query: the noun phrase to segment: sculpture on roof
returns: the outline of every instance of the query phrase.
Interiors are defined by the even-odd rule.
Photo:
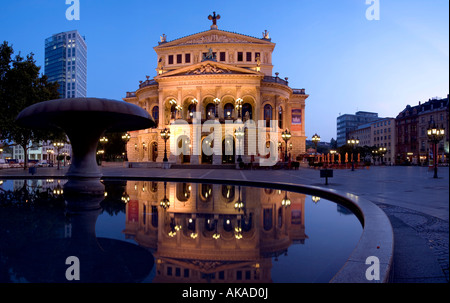
[[[215,13],[214,11],[213,14],[214,15],[209,15],[208,18],[210,20],[212,20],[213,24],[211,25],[211,29],[215,29],[219,28],[217,26],[217,20],[220,19],[220,15]]]

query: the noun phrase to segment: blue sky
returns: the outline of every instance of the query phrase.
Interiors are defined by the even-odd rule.
[[[449,0],[380,0],[380,20],[366,20],[366,11],[371,5],[362,0],[234,1],[208,1],[80,0],[80,20],[68,21],[65,16],[67,6],[65,0],[0,0],[0,39],[13,44],[15,51],[24,54],[33,52],[38,65],[44,66],[44,40],[53,34],[75,29],[85,36],[88,46],[88,96],[122,100],[126,92],[136,90],[139,80],[145,80],[146,75],[155,76],[156,56],[153,47],[158,45],[159,37],[164,33],[171,40],[210,29],[211,22],[206,17],[214,11],[222,16],[218,23],[219,29],[260,37],[266,29],[276,46],[273,55],[274,73],[279,72],[281,78],[288,77],[290,86],[294,88],[305,88],[309,96],[306,105],[306,134],[309,140],[315,132],[325,141],[336,138],[336,119],[339,114],[354,113],[359,110],[378,112],[380,117],[395,117],[407,104],[414,105],[433,97],[446,97],[449,91]]]

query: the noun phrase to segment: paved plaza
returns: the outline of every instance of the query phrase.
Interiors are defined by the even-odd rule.
[[[449,232],[449,167],[440,167],[438,171],[438,178],[434,180],[432,171],[425,167],[381,166],[352,170],[334,170],[334,176],[328,180],[328,185],[321,179],[319,170],[304,168],[296,170],[277,170],[193,169],[125,168],[120,164],[115,165],[106,164],[101,169],[105,177],[130,177],[185,178],[267,182],[265,183],[300,184],[321,187],[349,193],[366,199],[378,205],[386,214],[390,220],[394,231],[394,241],[393,282],[403,283],[418,282],[432,283],[449,281],[449,256],[448,252]],[[63,176],[67,170],[67,166],[59,170],[55,168],[38,168],[34,178]],[[17,177],[32,176],[24,169],[2,169],[0,173],[0,177]]]

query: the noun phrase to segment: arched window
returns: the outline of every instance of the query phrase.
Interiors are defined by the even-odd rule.
[[[158,106],[154,106],[151,113],[152,117],[156,123],[156,125],[158,125],[159,117],[159,108]]]
[[[270,127],[270,120],[272,120],[272,106],[270,104],[266,104],[264,107],[264,119],[266,122],[266,127]]]
[[[222,196],[225,200],[226,202],[230,202],[234,200],[235,194],[235,186],[231,185],[222,185]]]
[[[244,105],[243,103],[242,110],[242,116],[244,119],[244,120],[248,117],[250,119],[252,119],[252,108],[251,104],[247,103],[245,103]]]
[[[176,104],[173,104],[171,107],[171,119],[176,119],[177,110],[176,108]]]
[[[283,129],[283,111],[281,106],[279,107],[278,116],[278,127],[281,129]]]
[[[226,105],[225,103],[224,110],[224,118],[227,119],[231,119],[233,115],[234,109],[234,108],[233,104],[229,103],[227,103]]]
[[[214,119],[215,115],[215,104],[211,103],[209,103],[206,107],[206,119]]]
[[[196,107],[196,105],[194,104],[190,104],[188,108],[188,115],[190,115],[186,118],[190,119],[193,119],[194,114]]]

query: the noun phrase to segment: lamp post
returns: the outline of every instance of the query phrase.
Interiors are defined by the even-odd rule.
[[[241,141],[244,136],[244,131],[243,131],[240,126],[239,128],[235,130],[235,137],[237,138],[239,146],[238,157],[237,159],[238,163],[242,162],[242,156],[241,158],[242,150]]]
[[[55,142],[52,144],[56,147],[57,151],[57,168],[59,171],[60,167],[60,162],[59,158],[60,154],[60,150],[64,147],[64,143],[62,142]]]
[[[241,112],[243,100],[242,98],[237,98],[236,101],[236,108],[238,112],[238,118],[241,118]]]
[[[216,98],[213,100],[215,104],[215,118],[218,118],[218,106],[221,101],[219,98]]]
[[[381,165],[383,165],[384,164],[383,159],[387,149],[385,147],[381,147],[378,149],[378,153],[381,161]]]
[[[282,138],[285,142],[285,162],[287,162],[287,157],[288,157],[287,155],[288,147],[287,143],[290,139],[291,138],[291,134],[287,129],[283,132],[282,132],[281,136]]]
[[[320,136],[316,133],[312,136],[312,140],[315,146],[315,152],[316,156],[318,154],[317,151],[317,146],[320,141]]]
[[[437,144],[444,138],[445,134],[445,130],[441,125],[441,128],[439,128],[435,125],[434,121],[430,121],[430,124],[428,129],[427,130],[427,135],[429,140],[433,145],[433,156],[434,174],[433,178],[438,178],[437,173],[437,166],[438,162],[437,151]]]
[[[351,139],[347,140],[347,144],[349,144],[352,148],[352,171],[354,171],[354,152],[356,147],[359,143],[359,139],[357,137],[355,140],[353,136]]]
[[[376,162],[376,158],[378,155],[378,150],[376,149],[374,149],[370,152],[372,152],[373,162],[374,160],[374,166]]]
[[[131,137],[129,133],[124,133],[126,134],[122,135],[122,138],[125,142],[125,146],[124,161],[128,161],[127,154],[127,144]]]
[[[165,144],[164,155],[163,162],[168,162],[167,154],[167,150],[166,143],[170,136],[170,130],[168,128],[164,128],[161,132],[160,134],[162,138],[163,139]]]

